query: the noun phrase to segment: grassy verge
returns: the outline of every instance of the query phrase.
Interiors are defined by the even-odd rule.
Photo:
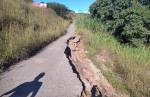
[[[30,2],[26,2],[26,0],[2,0],[0,4],[0,70],[2,70],[6,68],[11,64],[24,58],[29,56],[36,51],[48,43],[52,41],[65,33],[65,30],[69,23],[69,22],[56,15],[56,13],[52,10],[49,8],[38,8],[32,7],[32,5]]]
[[[122,45],[112,36],[106,31],[104,27],[100,22],[99,20],[93,19],[92,19],[88,16],[78,16],[76,21],[77,31],[78,32],[84,36],[88,37],[90,38],[86,38],[86,46],[89,53],[89,57],[93,60],[94,60],[97,65],[97,66],[103,73],[108,80],[120,93],[124,93],[128,94],[132,97],[149,97],[150,95],[150,49],[148,48],[143,47],[139,48],[133,48],[128,46]],[[96,59],[95,55],[100,54],[104,49],[108,54],[110,59],[104,64],[106,66],[105,70],[102,66],[104,66],[99,62],[96,61]],[[113,63],[113,67],[112,65]]]

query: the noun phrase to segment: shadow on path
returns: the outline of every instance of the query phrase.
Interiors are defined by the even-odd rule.
[[[94,85],[91,90],[91,97],[102,97],[102,95],[97,86],[95,85]]]
[[[37,77],[36,76],[34,80],[30,82],[26,82],[9,91],[1,95],[0,97],[3,97],[5,95],[11,95],[6,97],[26,97],[30,95],[28,94],[32,95],[29,97],[35,97],[39,90],[42,85],[42,81],[41,83],[39,80],[44,77],[45,73],[40,73]]]
[[[67,59],[70,60],[70,57],[72,57],[71,53],[71,49],[67,46],[65,49],[64,53],[65,53]]]

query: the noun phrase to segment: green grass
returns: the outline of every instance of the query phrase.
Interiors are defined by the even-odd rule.
[[[29,56],[30,54],[34,52],[38,49],[42,47],[51,41],[52,41],[61,35],[63,35],[65,32],[66,27],[68,26],[69,22],[56,15],[56,13],[52,10],[49,8],[38,8],[32,7],[31,2],[28,2],[27,4],[26,0],[1,0],[0,7],[0,70],[4,69],[5,66],[6,68],[8,64],[12,64],[15,61],[17,61]]]
[[[107,64],[106,66],[110,69],[110,71],[102,70],[101,65],[99,64],[97,64],[99,69],[101,69],[103,73],[110,82],[116,89],[122,93],[124,92],[125,93],[130,94],[131,97],[149,97],[150,95],[150,49],[145,47],[137,48],[135,48],[120,44],[117,40],[106,31],[104,27],[99,20],[93,19],[88,16],[78,16],[76,22],[77,28],[77,32],[78,32],[83,35],[84,35],[88,33],[91,33],[87,35],[90,35],[86,43],[87,50],[89,51],[89,55],[92,57],[90,58],[93,59],[92,56],[96,55],[97,54],[103,50],[106,50],[109,54],[109,56],[113,62],[115,68],[116,69],[112,68],[111,64]],[[118,78],[119,77],[123,80],[119,80]],[[87,31],[87,33],[85,32],[83,31]]]

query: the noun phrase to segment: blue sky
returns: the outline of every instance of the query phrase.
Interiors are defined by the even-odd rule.
[[[35,2],[46,2],[44,3],[53,2],[58,2],[65,5],[70,9],[76,12],[88,12],[89,6],[96,0],[32,0]]]

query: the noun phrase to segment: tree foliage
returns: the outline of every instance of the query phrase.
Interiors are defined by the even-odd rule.
[[[90,7],[90,12],[93,18],[99,18],[104,24],[106,28],[109,32],[113,32],[110,34],[112,34],[117,37],[118,40],[124,43],[133,44],[131,45],[137,46],[146,45],[150,44],[150,11],[145,4],[148,4],[149,0],[139,0],[138,2],[135,0],[97,0],[97,1],[93,3]],[[148,3],[145,3],[143,2],[147,2]]]
[[[139,2],[143,5],[150,5],[150,0],[139,0]]]
[[[90,11],[93,16],[99,18],[106,20],[112,20],[114,19],[113,15],[122,11],[123,10],[128,8],[131,7],[132,3],[131,5],[131,0],[98,0],[92,4],[90,8]]]
[[[67,16],[70,11],[65,5],[58,3],[54,3],[56,2],[52,3],[48,3],[48,8],[49,8],[53,9],[56,13],[58,15],[64,18],[67,18]]]

